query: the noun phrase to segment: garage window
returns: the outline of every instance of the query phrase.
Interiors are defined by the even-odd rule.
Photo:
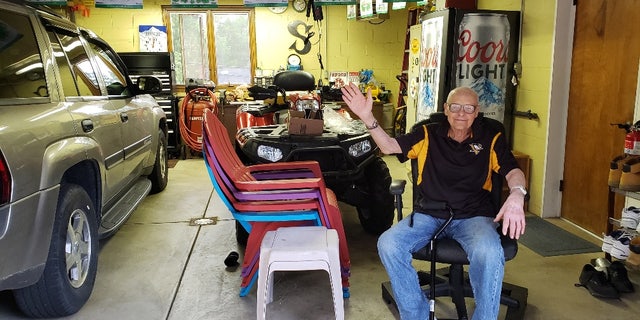
[[[173,54],[175,69],[174,76],[176,85],[185,85],[189,79],[211,80],[217,85],[234,85],[251,83],[253,71],[256,64],[255,50],[254,13],[252,8],[232,7],[209,9],[182,9],[165,7],[165,16],[169,31],[169,49]]]

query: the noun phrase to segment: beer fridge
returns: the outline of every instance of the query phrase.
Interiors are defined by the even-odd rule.
[[[425,119],[433,112],[442,111],[449,91],[458,86],[467,86],[472,88],[478,93],[480,110],[484,115],[501,121],[505,126],[507,137],[511,136],[517,79],[514,66],[517,61],[519,52],[520,11],[472,10],[449,8],[425,14],[420,19],[421,29],[420,50],[418,74],[409,74],[409,78],[418,82],[418,93],[415,105],[415,122]],[[407,114],[413,114],[412,110],[408,110]]]

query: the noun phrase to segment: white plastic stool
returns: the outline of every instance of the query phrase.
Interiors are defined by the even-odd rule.
[[[257,319],[265,319],[267,306],[273,299],[273,271],[324,270],[328,272],[331,280],[335,317],[339,320],[344,320],[344,306],[339,257],[339,242],[336,230],[327,228],[323,226],[303,226],[299,227],[281,227],[274,231],[270,231],[265,234],[261,244],[258,277],[257,306]]]

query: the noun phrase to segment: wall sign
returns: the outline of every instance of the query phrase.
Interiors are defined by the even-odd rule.
[[[243,0],[244,6],[249,7],[287,7],[288,5],[288,0]]]
[[[216,0],[171,0],[171,6],[174,7],[205,7],[214,8],[218,7],[218,1]]]
[[[140,9],[143,7],[143,0],[95,0],[95,8],[119,8]]]
[[[289,33],[293,36],[300,39],[302,41],[303,45],[302,49],[298,49],[298,43],[297,39],[289,48],[289,49],[293,50],[297,53],[303,55],[308,53],[311,49],[311,43],[310,39],[315,33],[310,31],[313,25],[308,25],[300,20],[296,20],[289,23],[288,28]],[[301,34],[299,29],[300,25],[304,27],[304,34]]]
[[[358,2],[355,0],[314,0],[314,5],[318,6],[327,5],[350,5],[355,4]]]
[[[139,25],[139,30],[140,52],[168,52],[167,41],[167,30],[166,26]]]
[[[40,4],[44,5],[57,6],[67,6],[67,1],[65,0],[28,0],[25,2],[29,3]]]

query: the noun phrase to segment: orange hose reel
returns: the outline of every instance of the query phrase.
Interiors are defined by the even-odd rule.
[[[183,100],[180,111],[180,122],[179,127],[182,138],[186,145],[192,150],[196,152],[202,152],[202,132],[203,114],[205,109],[210,109],[217,115],[218,110],[217,105],[217,98],[214,93],[206,88],[196,88],[191,90],[190,90]]]

